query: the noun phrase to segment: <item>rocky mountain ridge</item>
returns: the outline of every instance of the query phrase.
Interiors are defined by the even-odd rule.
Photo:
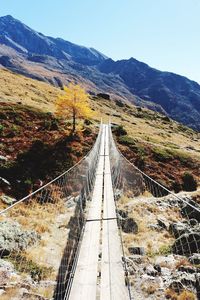
[[[5,16],[0,18],[0,65],[1,65],[13,71],[35,79],[48,82],[56,86],[61,86],[71,81],[82,83],[90,93],[97,93],[101,92],[110,94],[115,99],[121,99],[124,101],[129,101],[137,105],[149,108],[163,113],[180,122],[197,130],[200,130],[200,85],[182,76],[167,72],[162,72],[132,58],[127,60],[114,61],[94,49],[76,45],[62,39],[49,37],[37,32],[10,16]]]

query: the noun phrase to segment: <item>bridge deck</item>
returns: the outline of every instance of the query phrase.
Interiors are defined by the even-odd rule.
[[[100,246],[100,239],[101,225],[103,221],[102,246],[101,279],[100,296],[100,300],[124,300],[129,299],[125,285],[123,268],[122,263],[122,255],[120,245],[120,239],[117,224],[110,168],[109,154],[108,139],[108,126],[103,124],[103,131],[102,135],[100,155],[93,195],[90,208],[88,214],[88,221],[86,224],[78,260],[71,291],[69,298],[71,300],[93,300],[97,299],[97,283],[98,261],[98,257]],[[101,221],[102,195],[104,193],[103,219],[114,218],[113,220],[105,220]],[[104,183],[104,191],[103,188],[103,181]]]
[[[108,219],[103,221],[102,246],[101,276],[101,293],[100,300],[124,300],[128,299],[127,289],[125,286],[125,280],[123,267],[122,262],[122,253],[119,232],[117,224],[116,213],[114,199],[112,184],[110,168],[109,152],[108,139],[108,127],[106,127],[105,161],[104,178],[104,200],[103,219]]]

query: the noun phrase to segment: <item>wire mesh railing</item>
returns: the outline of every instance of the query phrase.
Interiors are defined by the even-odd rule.
[[[126,282],[131,292],[132,299],[166,299],[200,299],[200,227],[199,223],[200,219],[200,207],[198,201],[194,201],[192,194],[187,194],[183,192],[176,194],[169,190],[161,184],[150,177],[140,170],[133,164],[127,160],[117,148],[112,135],[111,127],[110,125],[109,136],[109,141],[111,169],[118,221],[119,225],[124,256],[123,260],[126,274]]]
[[[0,212],[0,284],[4,289],[4,296],[10,299],[40,299],[54,299],[59,300],[64,299],[66,290],[70,289],[74,267],[78,253],[79,245],[86,219],[87,209],[87,203],[91,198],[99,155],[102,131],[101,125],[97,139],[91,151],[82,160],[69,170],[59,176],[41,188]],[[6,280],[1,282],[2,275],[3,273]]]

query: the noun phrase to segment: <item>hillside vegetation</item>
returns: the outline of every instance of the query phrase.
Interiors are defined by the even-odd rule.
[[[54,103],[58,94],[61,90],[45,83],[18,75],[6,70],[0,69],[0,99],[1,103],[0,138],[1,144],[0,153],[5,159],[0,161],[1,175],[11,182],[12,188],[19,197],[30,190],[38,179],[47,181],[69,167],[83,156],[92,146],[94,139],[94,135],[97,131],[97,127],[102,117],[104,122],[108,122],[110,116],[114,126],[113,130],[119,147],[123,154],[148,174],[171,189],[178,191],[184,188],[184,178],[189,172],[198,183],[200,175],[200,150],[199,133],[176,122],[163,115],[144,108],[140,108],[102,95],[91,97],[90,106],[95,113],[92,122],[87,121],[80,126],[75,136],[71,137],[70,132],[71,120],[62,121],[54,116]],[[17,186],[23,186],[22,191]]]

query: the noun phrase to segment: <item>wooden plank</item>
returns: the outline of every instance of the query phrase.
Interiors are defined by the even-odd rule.
[[[99,246],[100,241],[101,217],[102,196],[103,184],[104,155],[105,131],[105,126],[103,129],[101,144],[99,163],[98,164],[92,200],[88,214],[88,219],[90,220],[95,219],[100,221],[88,222],[86,224],[85,229],[81,246],[77,265],[72,285],[71,292],[69,298],[71,300],[92,300],[96,299],[97,279],[98,264]]]
[[[122,253],[119,232],[117,224],[115,207],[111,176],[110,170],[109,151],[108,128],[106,128],[106,132],[105,153],[105,159],[104,182],[104,207],[103,218],[108,220],[103,220],[102,245],[102,251],[101,274],[101,281],[100,300],[124,300],[128,299],[128,293],[127,289],[125,285],[125,280],[123,267],[122,262]]]

